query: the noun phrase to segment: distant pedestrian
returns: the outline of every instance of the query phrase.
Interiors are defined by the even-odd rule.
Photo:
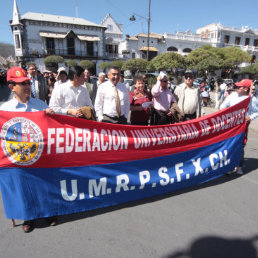
[[[91,100],[93,105],[94,105],[97,92],[97,85],[96,80],[91,79],[91,73],[89,69],[85,69],[84,72],[85,80],[84,84],[86,87],[89,93],[90,97]]]
[[[99,86],[99,85],[103,83],[104,81],[105,83],[106,75],[104,72],[100,72],[98,77],[97,86],[98,88]]]
[[[65,67],[60,67],[58,70],[57,76],[56,79],[55,86],[57,86],[68,81],[68,76],[67,71]]]

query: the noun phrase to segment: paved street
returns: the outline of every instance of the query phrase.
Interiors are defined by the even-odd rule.
[[[5,218],[3,206],[0,199],[0,243],[1,257],[31,257],[35,258],[48,257],[130,257],[195,258],[218,258],[222,257],[235,258],[254,258],[258,257],[258,150],[258,142],[257,119],[250,129],[249,140],[245,150],[245,164],[243,176],[232,175],[224,177],[197,187],[192,187],[182,191],[108,208],[59,217],[59,226],[49,228],[44,220],[37,221],[37,226],[31,233],[23,234],[21,227],[22,221],[16,221],[18,225],[13,229],[11,221]],[[214,108],[207,108],[206,113],[215,112]]]

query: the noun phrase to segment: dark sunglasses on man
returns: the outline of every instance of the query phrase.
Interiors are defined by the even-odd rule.
[[[191,74],[187,74],[184,76],[186,80],[187,79],[190,78],[188,79],[193,79],[193,75]]]
[[[18,83],[13,81],[10,81],[10,83],[15,85],[18,84],[23,85],[21,86],[31,85],[31,82],[30,81],[26,81]]]

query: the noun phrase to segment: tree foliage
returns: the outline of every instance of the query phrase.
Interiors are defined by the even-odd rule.
[[[225,68],[234,68],[240,64],[244,62],[250,62],[251,58],[251,56],[246,52],[236,47],[231,47],[227,48],[221,48],[220,51],[222,52],[225,62]]]
[[[224,64],[223,57],[222,53],[220,52],[219,48],[213,47],[209,45],[205,45],[201,47],[189,53],[189,54],[186,58],[187,66],[192,69],[193,68],[198,70],[202,72],[205,71],[213,71],[222,68]]]
[[[213,47],[209,45],[205,45],[191,52],[186,58],[188,68],[193,68],[198,70],[202,72],[206,71],[210,72],[219,69],[230,69],[235,67],[243,62],[249,62],[251,57],[248,53],[240,49],[235,47],[223,48],[219,48]]]
[[[171,70],[179,68],[184,68],[185,66],[185,59],[182,55],[172,52],[166,52],[168,53],[164,53],[157,56],[151,60],[149,66],[148,64],[148,68],[156,68],[154,69],[160,71],[163,70]]]
[[[69,59],[65,61],[67,67],[72,67],[77,65],[77,64],[76,60]]]
[[[64,60],[63,57],[56,55],[51,55],[49,56],[44,59],[44,63],[47,65],[48,64],[54,64],[63,63]]]
[[[107,72],[105,71],[111,67],[111,63],[107,62],[103,62],[99,64],[98,67],[104,71],[105,72]]]
[[[251,65],[250,65],[241,69],[240,73],[244,74],[245,73],[254,75],[258,75],[258,63],[256,63]]]
[[[134,72],[141,71],[145,71],[148,63],[148,61],[144,59],[138,58],[133,59],[128,60],[123,64],[122,69],[123,70],[129,70],[134,74],[136,73]]]
[[[92,61],[88,60],[82,60],[79,62],[79,66],[83,67],[85,69],[91,69],[95,67],[95,65]]]
[[[110,67],[113,67],[111,66],[119,68],[121,70],[124,63],[124,61],[120,60],[116,60],[112,62],[111,61]]]

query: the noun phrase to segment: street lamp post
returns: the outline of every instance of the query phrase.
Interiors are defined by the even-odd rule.
[[[149,52],[150,44],[150,12],[151,0],[147,1],[149,2],[148,9],[148,18],[135,14],[130,17],[130,21],[134,21],[136,20],[135,15],[140,17],[146,20],[147,20],[148,25],[147,40],[147,59],[149,62],[149,54],[150,50]]]
[[[147,46],[147,61],[149,61],[149,49],[150,45],[149,47],[150,43],[150,1],[152,0],[149,0],[149,4],[148,19],[148,31]]]

